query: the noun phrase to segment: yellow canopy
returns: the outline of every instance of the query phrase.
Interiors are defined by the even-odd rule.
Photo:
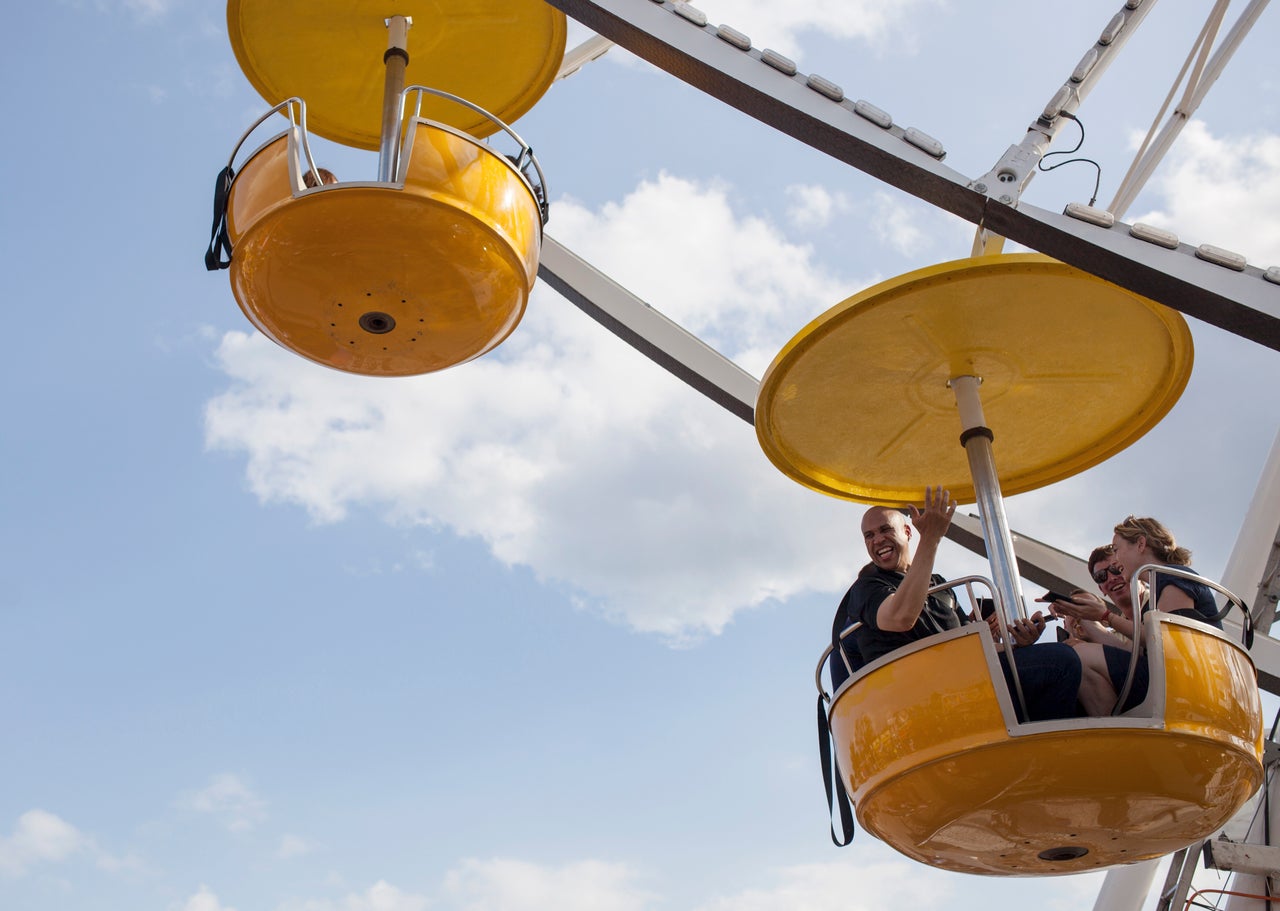
[[[810,323],[783,348],[763,378],[756,408],[756,434],[768,458],[788,476],[822,493],[869,503],[892,505],[920,503],[926,485],[946,485],[961,502],[973,502],[974,486],[959,437],[961,425],[949,379],[965,375],[978,375],[986,424],[994,433],[993,454],[1004,494],[1033,490],[1090,468],[1138,440],[1174,406],[1189,378],[1193,357],[1191,335],[1181,314],[1038,253],[977,257],[938,265],[883,282],[840,303]]]
[[[564,54],[566,27],[564,14],[539,0],[469,0],[449,4],[428,0],[229,0],[227,10],[228,34],[238,62],[252,85],[272,105],[296,95],[308,103],[308,128],[323,137],[358,148],[377,149],[380,141],[384,64],[388,35],[384,20],[393,15],[411,16],[405,84],[421,84],[459,95],[511,124],[530,109],[553,82]],[[436,99],[424,104],[423,115],[483,138],[496,128],[491,121],[459,105]]]

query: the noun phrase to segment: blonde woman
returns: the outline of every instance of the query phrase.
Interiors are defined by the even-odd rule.
[[[1071,643],[1077,652],[1087,673],[1105,670],[1115,691],[1120,691],[1128,674],[1131,644],[1135,622],[1132,602],[1128,612],[1112,613],[1101,599],[1083,592],[1072,593],[1070,601],[1054,601],[1052,609],[1056,615],[1073,620],[1072,629],[1076,636]],[[1109,575],[1118,574],[1128,592],[1136,570],[1147,564],[1174,566],[1190,572],[1190,551],[1177,545],[1172,533],[1156,519],[1130,516],[1114,527],[1111,548],[1095,550],[1089,566],[1097,583],[1106,591]],[[1150,596],[1141,579],[1139,583],[1144,611],[1150,605],[1163,612],[1186,616],[1222,629],[1213,589],[1197,581],[1157,573],[1154,597]],[[1145,654],[1140,658],[1124,709],[1128,710],[1145,699],[1148,686],[1149,671]],[[1101,623],[1107,623],[1115,633],[1103,632]]]
[[[1178,545],[1171,532],[1154,518],[1140,518],[1131,515],[1114,527],[1113,547],[1116,561],[1120,566],[1125,583],[1130,584],[1137,569],[1146,564],[1171,566],[1194,573],[1190,566],[1191,551]],[[1213,588],[1196,581],[1157,573],[1152,601],[1156,610],[1192,618],[1222,629],[1219,611]]]

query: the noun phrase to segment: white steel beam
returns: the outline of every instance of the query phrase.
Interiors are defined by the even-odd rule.
[[[1223,42],[1202,70],[1198,67],[1191,72],[1183,99],[1178,103],[1153,142],[1144,145],[1125,176],[1109,209],[1116,217],[1122,217],[1202,101],[1266,6],[1269,0],[1252,0],[1238,19]],[[1218,0],[1203,31],[1204,46],[1200,49],[1202,54],[1207,51],[1228,4],[1229,0]]]
[[[982,185],[940,163],[946,151],[927,135],[871,115],[829,80],[796,72],[785,60],[768,62],[754,46],[744,50],[724,37],[730,32],[675,13],[677,5],[668,0],[548,0],[551,4],[603,36],[744,113],[874,177],[984,228],[1099,276],[1128,289],[1275,350],[1280,350],[1280,269],[1264,270],[1247,264],[1239,271],[1196,258],[1196,249],[1182,243],[1172,250],[1130,236],[1124,224],[1104,228],[1023,204],[1002,204],[999,189]]]
[[[544,235],[540,256],[539,276],[562,295],[616,335],[656,363],[732,413],[752,424],[759,382],[731,361],[551,238]]]
[[[1223,584],[1249,601],[1258,630],[1266,631],[1272,627],[1280,597],[1280,433],[1278,431],[1223,575]]]

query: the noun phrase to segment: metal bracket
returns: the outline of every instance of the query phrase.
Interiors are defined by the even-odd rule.
[[[1223,837],[1205,842],[1205,867],[1221,871],[1250,874],[1267,877],[1273,877],[1280,873],[1280,847],[1267,845],[1236,842]]]

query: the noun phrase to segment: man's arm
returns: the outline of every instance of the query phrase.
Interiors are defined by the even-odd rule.
[[[923,610],[931,580],[937,549],[949,526],[957,504],[951,501],[949,491],[939,487],[935,496],[933,488],[927,486],[924,512],[919,511],[914,505],[910,507],[912,523],[919,535],[919,542],[915,553],[899,587],[881,603],[876,614],[876,626],[883,631],[906,632],[914,626]]]

